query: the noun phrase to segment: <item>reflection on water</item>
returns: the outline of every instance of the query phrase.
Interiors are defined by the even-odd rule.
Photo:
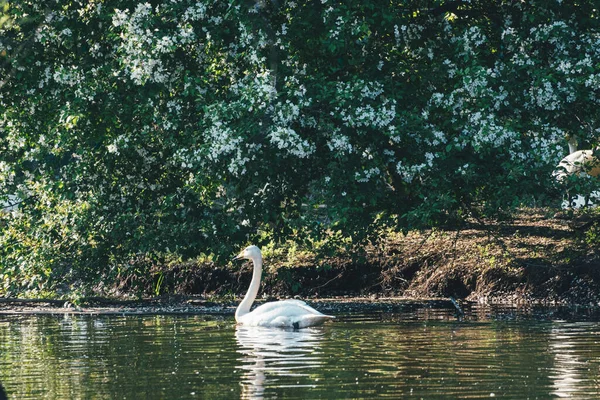
[[[554,367],[549,376],[553,379],[554,395],[561,398],[585,398],[587,393],[595,388],[589,384],[594,385],[594,381],[589,382],[586,378],[591,356],[599,357],[598,353],[590,354],[589,342],[596,343],[600,338],[597,325],[592,323],[567,323],[558,320],[550,332],[549,349],[554,358]],[[598,391],[598,379],[595,384]]]
[[[172,316],[118,317],[66,316],[0,317],[0,379],[9,399],[240,399],[371,398],[490,398],[541,399],[556,398],[599,399],[600,395],[600,322],[592,317],[582,321],[534,317],[510,311],[494,314],[482,309],[471,310],[459,321],[451,309],[412,308],[407,311],[338,314],[335,322],[321,327],[297,331],[252,327],[236,327],[232,317]]]
[[[263,398],[266,385],[275,386],[278,380],[278,376],[293,377],[305,377],[309,375],[312,369],[317,368],[323,363],[319,347],[324,334],[322,328],[312,328],[300,330],[288,330],[259,327],[250,327],[236,326],[235,336],[238,346],[237,352],[244,356],[238,360],[243,364],[239,367],[242,371],[240,383],[242,387],[242,398],[248,399]]]

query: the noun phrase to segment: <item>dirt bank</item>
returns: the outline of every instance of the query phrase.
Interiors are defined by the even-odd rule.
[[[537,301],[598,306],[600,301],[600,231],[597,214],[556,215],[552,211],[528,209],[507,223],[473,223],[460,229],[434,230],[404,234],[387,232],[377,243],[334,257],[319,257],[307,251],[293,257],[266,257],[261,295],[272,298],[299,296],[312,299],[336,296],[375,296],[425,298],[455,298],[476,301],[530,302]],[[153,274],[145,284],[149,288],[155,288],[159,278],[162,292],[235,300],[246,291],[251,277],[250,264],[220,266],[210,262],[189,261],[184,263],[172,263],[168,266],[156,266]],[[128,288],[126,284],[121,290],[125,294]]]

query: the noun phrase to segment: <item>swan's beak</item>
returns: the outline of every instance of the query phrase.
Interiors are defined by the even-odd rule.
[[[236,257],[234,257],[232,261],[234,261],[238,260],[243,259],[243,253],[238,254]]]

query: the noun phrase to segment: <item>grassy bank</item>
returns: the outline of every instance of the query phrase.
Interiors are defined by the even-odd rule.
[[[462,299],[507,301],[534,300],[597,305],[600,300],[600,223],[598,213],[559,213],[549,210],[523,210],[510,221],[492,224],[477,222],[455,229],[402,233],[388,231],[381,234],[379,240],[363,245],[349,245],[332,256],[304,249],[296,244],[263,247],[265,266],[261,295],[272,298],[295,296],[314,298],[333,296],[367,296],[454,297]],[[124,276],[119,287],[111,289],[111,295],[120,296],[136,293],[143,296],[165,294],[199,294],[211,298],[233,299],[245,292],[251,278],[251,264],[219,264],[206,258],[182,262],[175,261],[150,266],[150,273],[143,279]]]

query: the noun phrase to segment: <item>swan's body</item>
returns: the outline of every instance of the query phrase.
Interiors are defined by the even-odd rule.
[[[236,322],[240,325],[288,328],[299,329],[311,326],[319,325],[335,317],[323,314],[308,305],[303,301],[291,299],[263,304],[250,312],[250,309],[256,297],[260,285],[262,270],[262,255],[259,248],[255,246],[249,246],[236,257],[236,259],[244,258],[252,260],[254,267],[252,279],[248,290],[244,298],[237,308],[235,315]]]
[[[553,176],[559,181],[564,180],[567,176],[574,175],[578,175],[583,172],[591,176],[596,176],[600,175],[600,162],[594,155],[594,150],[580,150],[572,153],[562,159],[559,163],[556,170],[553,172]]]
[[[553,177],[559,182],[564,182],[567,177],[572,175],[596,177],[600,175],[600,161],[594,154],[594,150],[580,150],[572,152],[561,160],[553,173]],[[562,209],[579,208],[592,204],[591,205],[597,204],[600,199],[600,191],[593,191],[587,197],[579,194],[575,195],[567,195],[568,199],[563,201],[562,205]],[[571,142],[569,143],[570,152],[572,150]]]

